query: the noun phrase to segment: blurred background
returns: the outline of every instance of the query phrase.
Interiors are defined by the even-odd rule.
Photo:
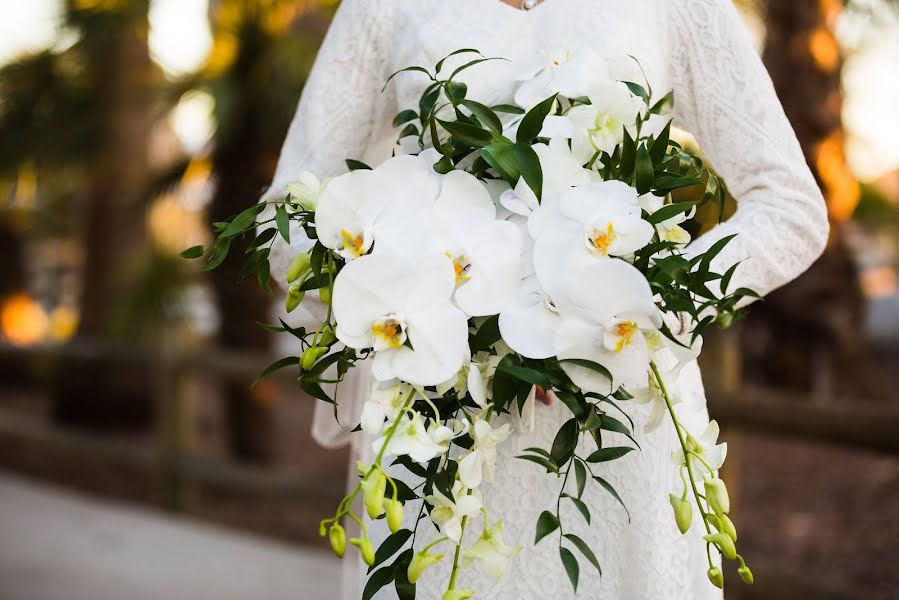
[[[235,286],[241,263],[233,259],[210,275],[176,256],[184,248],[209,241],[209,224],[253,203],[269,181],[308,70],[337,3],[308,0],[0,0],[0,599],[334,598],[338,569],[317,536],[317,523],[343,495],[346,454],[318,449],[308,435],[313,400],[299,394],[288,377],[249,385],[277,353],[270,335],[255,323],[272,319],[271,302],[251,280]],[[825,255],[808,273],[755,308],[749,320],[709,340],[703,357],[712,414],[721,422],[730,445],[728,471],[743,547],[759,582],[752,590],[731,584],[727,598],[899,599],[899,387],[893,379],[899,368],[899,6],[888,0],[743,0],[738,3],[828,202],[833,234]]]

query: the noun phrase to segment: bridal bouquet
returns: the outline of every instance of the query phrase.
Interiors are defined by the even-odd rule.
[[[595,54],[565,54],[533,67],[514,91],[515,104],[488,106],[470,97],[458,74],[488,59],[466,48],[472,59],[446,76],[444,58],[431,70],[418,66],[402,69],[430,79],[416,108],[401,111],[393,122],[400,129],[400,144],[416,153],[395,156],[375,168],[349,159],[350,172],[327,181],[303,172],[283,200],[256,205],[216,226],[215,244],[185,250],[185,257],[208,256],[207,270],[220,264],[237,236],[255,235],[243,275],[255,272],[263,288],[269,290],[268,254],[277,235],[290,242],[291,220],[301,225],[310,249],[297,255],[286,275],[288,312],[314,291],[328,312],[317,329],[266,326],[296,336],[300,354],[277,361],[261,375],[295,366],[303,390],[325,402],[334,403],[329,393],[360,360],[370,361],[374,389],[358,417],[359,429],[374,439],[374,462],[358,465],[359,482],[320,528],[339,557],[348,550],[343,518],[355,520],[361,533],[349,541],[371,568],[364,599],[393,582],[401,599],[414,598],[416,582],[439,560],[453,561],[443,600],[461,600],[475,593],[458,585],[459,570],[475,561],[497,578],[518,550],[503,541],[502,517],[483,505],[478,487],[495,476],[498,446],[510,435],[512,422],[527,425],[537,395],[555,396],[571,412],[549,448],[528,448],[522,457],[561,481],[558,503],[540,514],[535,524],[535,544],[557,531],[561,564],[576,589],[582,560],[600,569],[594,551],[560,519],[560,502],[572,502],[589,522],[589,509],[580,497],[591,482],[624,504],[613,486],[600,475],[602,465],[637,449],[632,418],[620,407],[628,401],[654,404],[647,431],[669,418],[680,442],[672,454],[684,486],[669,496],[674,518],[681,533],[695,525],[705,529],[710,581],[721,588],[724,578],[712,551],[738,563],[740,578],[751,584],[753,575],[736,549],[727,491],[717,474],[725,456],[714,421],[704,433],[687,431],[678,419],[669,385],[675,385],[680,367],[699,355],[702,331],[715,321],[726,324],[739,316],[738,301],[755,293],[748,289],[728,290],[733,271],[714,273],[711,262],[730,238],[689,259],[682,251],[691,238],[684,226],[702,203],[724,204],[725,186],[701,161],[670,138],[672,94],[656,99],[649,84],[612,80]],[[375,550],[366,530],[367,519],[384,518],[392,534]],[[431,519],[442,535],[422,549],[415,539],[422,519]],[[697,185],[703,192],[698,201],[673,202],[672,191]],[[403,528],[405,508],[417,499],[421,505],[413,530]],[[604,446],[602,431],[622,433],[634,446]],[[476,540],[464,534],[472,519],[484,519]],[[408,483],[395,476],[399,466],[409,473]],[[361,494],[366,515],[352,509]],[[660,366],[662,353],[677,359]]]

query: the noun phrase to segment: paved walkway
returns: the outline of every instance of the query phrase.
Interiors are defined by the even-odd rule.
[[[89,498],[0,472],[0,600],[328,600],[336,597],[340,563],[333,557],[142,509]]]

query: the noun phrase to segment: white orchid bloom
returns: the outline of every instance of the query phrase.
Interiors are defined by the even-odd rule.
[[[604,181],[582,185],[567,191],[561,195],[556,207],[541,207],[540,212],[547,211],[548,215],[544,216],[545,230],[535,243],[535,262],[549,255],[560,264],[570,264],[576,269],[610,256],[627,257],[651,242],[654,232],[652,225],[642,218],[636,190],[621,181]]]
[[[485,316],[498,313],[514,298],[521,276],[520,257],[523,250],[523,241],[518,227],[509,222],[496,220],[496,207],[486,187],[475,177],[463,171],[452,171],[441,178],[441,190],[434,207],[433,228],[430,237],[430,249],[443,254],[449,259],[455,272],[455,303],[470,316]]]
[[[565,46],[560,46],[549,50],[531,60],[524,68],[517,80],[522,82],[515,94],[514,101],[520,107],[528,109],[557,93],[568,98],[587,96],[591,83],[598,78],[604,79],[608,77],[606,65],[600,56],[589,49],[575,49]]]
[[[474,401],[481,407],[485,407],[491,396],[490,388],[496,369],[501,359],[510,351],[506,348],[498,354],[490,354],[486,352],[479,352],[473,357],[467,359],[458,373],[447,381],[437,386],[437,391],[441,396],[447,393],[450,389],[454,389],[460,397],[469,392]],[[501,341],[496,344],[504,348],[506,346]]]
[[[714,472],[721,468],[726,458],[727,452],[727,443],[717,444],[720,431],[717,421],[712,420],[698,439],[688,433],[686,443],[688,451],[699,456],[702,462],[693,457],[690,462],[693,472],[700,476],[707,472],[709,467]],[[672,452],[672,462],[676,465],[681,466],[686,465],[686,459],[682,448]]]
[[[477,488],[484,479],[489,482],[493,481],[496,465],[496,446],[504,441],[509,436],[511,428],[508,423],[498,428],[494,428],[486,421],[482,419],[477,419],[471,431],[471,435],[474,441],[474,445],[467,455],[459,463],[458,475],[461,481],[467,488]]]
[[[446,426],[432,420],[426,429],[422,416],[418,413],[410,410],[406,412],[389,442],[385,450],[385,455],[394,456],[408,456],[413,460],[419,463],[424,464],[437,457],[446,453],[449,447],[449,442],[460,434]],[[373,443],[373,448],[377,453],[386,441],[386,437],[381,437]]]
[[[623,141],[625,128],[633,127],[644,105],[641,99],[633,94],[625,83],[617,81],[605,80],[594,83],[587,94],[592,104],[574,106],[563,117],[548,117],[541,135],[571,139],[572,151],[578,161],[585,165],[599,152],[613,153],[615,147]]]
[[[374,384],[369,400],[363,406],[360,417],[360,422],[362,430],[371,435],[377,435],[382,431],[385,421],[392,421],[396,419],[402,409],[405,398],[402,392],[402,387],[399,383],[383,389],[380,385]]]
[[[297,181],[286,185],[289,198],[286,208],[289,212],[295,212],[299,210],[303,210],[312,211],[316,210],[319,198],[324,191],[330,181],[330,177],[322,180],[312,173],[307,171],[302,171]]]
[[[377,381],[388,381],[394,378],[420,386],[435,385],[449,378],[459,370],[468,352],[468,329],[466,315],[451,302],[456,276],[451,263],[442,255],[430,256],[413,265],[400,258],[382,255],[371,255],[349,262],[337,276],[334,287],[332,306],[337,326],[337,338],[349,347],[359,350],[374,348],[372,372]]]
[[[676,215],[662,222],[654,225],[659,234],[660,240],[668,242],[672,242],[680,246],[686,246],[691,240],[691,235],[680,225],[694,217],[696,212],[695,205],[690,211]],[[650,215],[665,206],[665,198],[650,193],[640,196],[638,202],[640,207]]]
[[[356,170],[333,179],[327,186],[319,199],[315,214],[316,231],[322,244],[335,251],[349,261],[373,252],[404,256],[423,247],[428,235],[428,219],[439,189],[439,181],[422,168],[423,159],[416,156],[398,156],[387,161],[374,170]]]
[[[430,516],[432,520],[450,540],[458,543],[462,535],[462,519],[466,517],[474,517],[482,510],[482,502],[476,491],[470,492],[466,490],[461,482],[457,480],[452,487],[452,498],[448,498],[434,486],[432,495],[425,497],[425,501],[432,506]]]
[[[644,332],[657,329],[661,324],[661,316],[654,302],[648,281],[639,270],[622,260],[604,259],[572,274],[570,296],[572,309],[567,311],[556,337],[556,354],[561,359],[579,359],[592,361],[606,368],[612,376],[611,382],[605,375],[583,366],[563,362],[562,366],[574,383],[586,391],[608,394],[622,386],[635,390],[647,387],[647,374],[650,356]]]
[[[488,575],[497,579],[503,576],[509,559],[519,553],[523,549],[519,546],[515,547],[507,546],[503,539],[503,529],[501,521],[497,521],[493,527],[484,530],[479,538],[471,548],[463,551],[463,557],[468,565],[474,561],[479,561]]]
[[[683,367],[697,358],[701,350],[703,340],[701,336],[692,341],[692,332],[676,335],[677,343],[667,338],[661,332],[656,331],[645,334],[652,360],[656,363],[672,404],[676,406],[685,400],[681,390],[679,376]],[[651,411],[644,426],[644,432],[651,433],[661,425],[668,410],[667,404],[654,374],[648,373],[649,386],[641,390],[633,390],[633,402],[640,404],[651,404]],[[697,402],[689,402],[690,408],[698,408]],[[688,400],[694,399],[694,396],[687,396]]]

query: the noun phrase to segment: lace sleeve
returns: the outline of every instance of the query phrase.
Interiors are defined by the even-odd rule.
[[[738,203],[737,211],[731,218],[701,236],[687,248],[687,255],[703,252],[726,235],[738,234],[717,258],[714,266],[722,271],[741,260],[730,287],[748,287],[761,294],[768,293],[797,277],[823,252],[828,236],[829,228],[825,203],[776,94],[771,81],[730,0],[663,0],[670,7],[668,19],[672,81],[675,92],[675,123],[693,134],[712,164],[724,178]]]
[[[343,0],[322,43],[282,149],[274,180],[262,199],[269,200],[285,196],[287,184],[296,181],[301,171],[309,171],[322,178],[337,175],[346,170],[345,159],[362,157],[377,124],[386,121],[382,114],[388,108],[388,100],[381,92],[388,70],[387,43],[392,20],[386,9],[387,0]],[[294,242],[290,247],[279,238],[272,248],[270,260],[273,279],[282,285],[287,268],[296,252],[308,249],[308,239],[294,223],[290,236]]]

